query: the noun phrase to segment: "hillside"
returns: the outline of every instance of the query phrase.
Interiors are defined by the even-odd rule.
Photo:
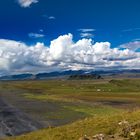
[[[105,140],[139,140],[140,138],[140,121],[139,119],[140,115],[140,111],[135,111],[133,112],[125,112],[120,115],[113,115],[109,116],[103,115],[105,116],[87,118],[83,120],[80,120],[74,123],[67,125],[59,127],[40,130],[39,131],[24,135],[17,137],[9,138],[3,140],[94,140],[94,139],[91,139],[92,136],[97,137],[99,136],[96,134],[102,134],[105,138]],[[87,139],[82,138],[85,136],[85,134]],[[127,129],[131,127],[131,130],[127,130]],[[101,140],[102,139],[97,139],[95,138],[95,140]],[[134,131],[134,136],[130,136],[133,134]],[[79,138],[82,137],[81,139]]]

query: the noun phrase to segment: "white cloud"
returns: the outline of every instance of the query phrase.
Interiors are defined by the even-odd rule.
[[[80,37],[83,38],[93,38],[94,36],[93,32],[97,30],[89,28],[88,28],[84,28],[82,29],[78,29],[78,30],[80,33]]]
[[[49,16],[45,14],[43,15],[42,16],[42,17],[50,20],[55,20],[57,18],[54,16]]]
[[[34,3],[38,3],[38,0],[17,0],[17,2],[18,2],[20,6],[25,8],[30,7],[30,5]]]
[[[27,35],[31,38],[42,38],[46,36],[44,34],[34,33],[30,33]]]
[[[78,29],[78,31],[83,32],[93,32],[97,30],[89,28],[88,28],[84,28],[82,29]]]
[[[39,32],[44,32],[44,30],[42,29],[40,29]]]
[[[52,20],[57,19],[53,16],[49,16],[48,19]]]
[[[88,33],[84,32],[86,33],[80,33],[81,38],[91,38],[95,36],[91,33]]]
[[[86,39],[84,38],[76,42],[73,41],[73,37],[72,33],[67,35],[63,35],[54,40],[52,40],[50,46],[46,46],[42,43],[37,43],[36,45],[32,46],[28,46],[24,43],[10,40],[0,39],[0,74],[5,74],[10,73],[10,74],[27,72],[31,72],[33,73],[47,71],[45,72],[60,70],[66,70],[70,69],[74,70],[85,69],[95,70],[102,69],[114,69],[118,68],[125,69],[129,68],[133,69],[140,68],[140,52],[136,52],[132,50],[129,49],[119,50],[119,48],[111,48],[111,44],[108,42],[100,42],[92,43],[95,42],[91,39]]]
[[[140,49],[140,41],[136,41],[138,40],[134,41],[120,45],[119,47],[121,48],[130,49],[128,50],[138,51],[136,50]]]

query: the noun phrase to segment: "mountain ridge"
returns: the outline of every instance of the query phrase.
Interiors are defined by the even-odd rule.
[[[62,72],[57,71],[46,73],[48,72],[39,73],[35,74],[27,73],[18,74],[10,75],[1,76],[0,79],[1,80],[39,80],[55,78],[61,78],[68,77],[72,75],[85,75],[89,74],[94,75],[104,75],[102,76],[106,75],[110,76],[112,75],[127,74],[140,74],[140,70],[110,70],[106,71],[102,70],[98,71],[94,71],[78,70],[76,71],[70,70],[66,71],[60,71]]]

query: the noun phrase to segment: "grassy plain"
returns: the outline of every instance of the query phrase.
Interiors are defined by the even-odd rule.
[[[133,123],[137,121],[140,116],[139,108],[140,106],[140,79],[105,80],[101,79],[102,80],[64,80],[30,81],[16,81],[10,82],[6,81],[0,83],[0,96],[5,99],[13,105],[17,107],[22,110],[28,114],[33,118],[41,122],[45,124],[50,123],[50,128],[41,130],[19,137],[12,139],[19,140],[77,140],[81,136],[86,135],[93,135],[97,133],[104,133],[106,134],[111,133],[115,133],[119,127],[116,127],[119,121],[126,119]]]

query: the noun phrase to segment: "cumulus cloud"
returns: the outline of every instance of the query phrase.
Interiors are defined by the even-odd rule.
[[[38,0],[17,0],[17,1],[21,7],[25,8],[30,7],[30,5],[34,3],[38,3]]]
[[[111,48],[111,44],[108,42],[95,42],[91,39],[86,39],[84,38],[76,42],[73,41],[73,35],[71,34],[67,34],[69,35],[64,35],[60,36],[56,39],[51,41],[50,46],[46,46],[42,43],[37,43],[36,45],[32,46],[28,46],[24,43],[10,40],[0,39],[0,74],[15,73],[31,72],[33,73],[46,71],[46,72],[62,70],[81,70],[79,69],[88,70],[97,70],[102,69],[106,70],[107,69],[126,68],[130,69],[140,68],[140,52],[136,52],[132,50],[128,49]]]
[[[27,35],[31,38],[42,38],[46,36],[44,34],[34,33],[30,33]],[[43,30],[40,30],[41,33]]]

